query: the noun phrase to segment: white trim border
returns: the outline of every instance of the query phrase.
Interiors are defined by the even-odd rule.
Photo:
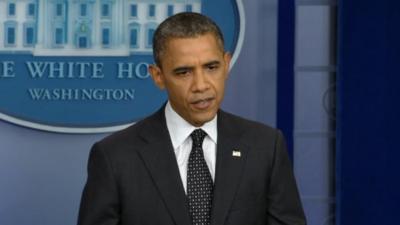
[[[4,120],[13,124],[19,125],[25,127],[31,128],[39,130],[59,133],[80,134],[86,134],[103,133],[114,132],[125,128],[135,123],[130,123],[121,125],[104,127],[82,128],[65,127],[59,126],[46,125],[28,121],[20,119],[1,113],[0,114],[0,119]]]
[[[240,23],[239,24],[239,34],[236,47],[235,46],[234,52],[232,58],[232,62],[230,66],[230,68],[231,70],[236,61],[241,51],[243,45],[245,34],[245,12],[242,0],[236,0],[238,10],[239,14]]]

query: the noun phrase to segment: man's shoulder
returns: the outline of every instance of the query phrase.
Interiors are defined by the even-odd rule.
[[[130,145],[134,144],[136,145],[142,141],[143,141],[141,134],[150,129],[156,129],[157,126],[162,128],[162,121],[160,111],[158,111],[153,114],[140,120],[129,126],[121,130],[115,132],[105,137],[96,143],[107,146],[111,145],[114,146]]]

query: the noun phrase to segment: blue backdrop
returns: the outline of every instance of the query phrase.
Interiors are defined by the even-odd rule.
[[[75,224],[79,207],[81,193],[86,177],[86,168],[89,151],[92,144],[108,134],[91,134],[83,135],[61,134],[39,131],[17,126],[0,120],[0,225],[68,225]],[[277,0],[258,0],[256,1],[243,1],[246,17],[246,34],[241,53],[235,65],[232,69],[228,82],[226,96],[222,108],[242,116],[276,126],[277,96],[277,19],[278,15]],[[291,116],[293,112],[283,114]]]

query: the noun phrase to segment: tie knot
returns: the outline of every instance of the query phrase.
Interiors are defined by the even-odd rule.
[[[190,136],[191,136],[191,137],[193,141],[193,146],[200,147],[201,147],[204,139],[207,134],[206,133],[206,132],[201,129],[197,129],[193,131]]]

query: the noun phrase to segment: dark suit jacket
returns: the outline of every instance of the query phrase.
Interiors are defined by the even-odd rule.
[[[128,128],[112,135],[95,144],[89,157],[87,182],[83,192],[78,224],[85,225],[190,225],[191,221],[188,211],[186,198],[169,134],[166,125],[163,106],[158,112]],[[306,224],[298,193],[282,135],[279,131],[261,124],[249,121],[224,112],[219,110],[217,126],[218,132],[216,171],[211,225],[271,225],[280,224],[301,225]],[[232,155],[232,151],[240,151],[240,157]]]

